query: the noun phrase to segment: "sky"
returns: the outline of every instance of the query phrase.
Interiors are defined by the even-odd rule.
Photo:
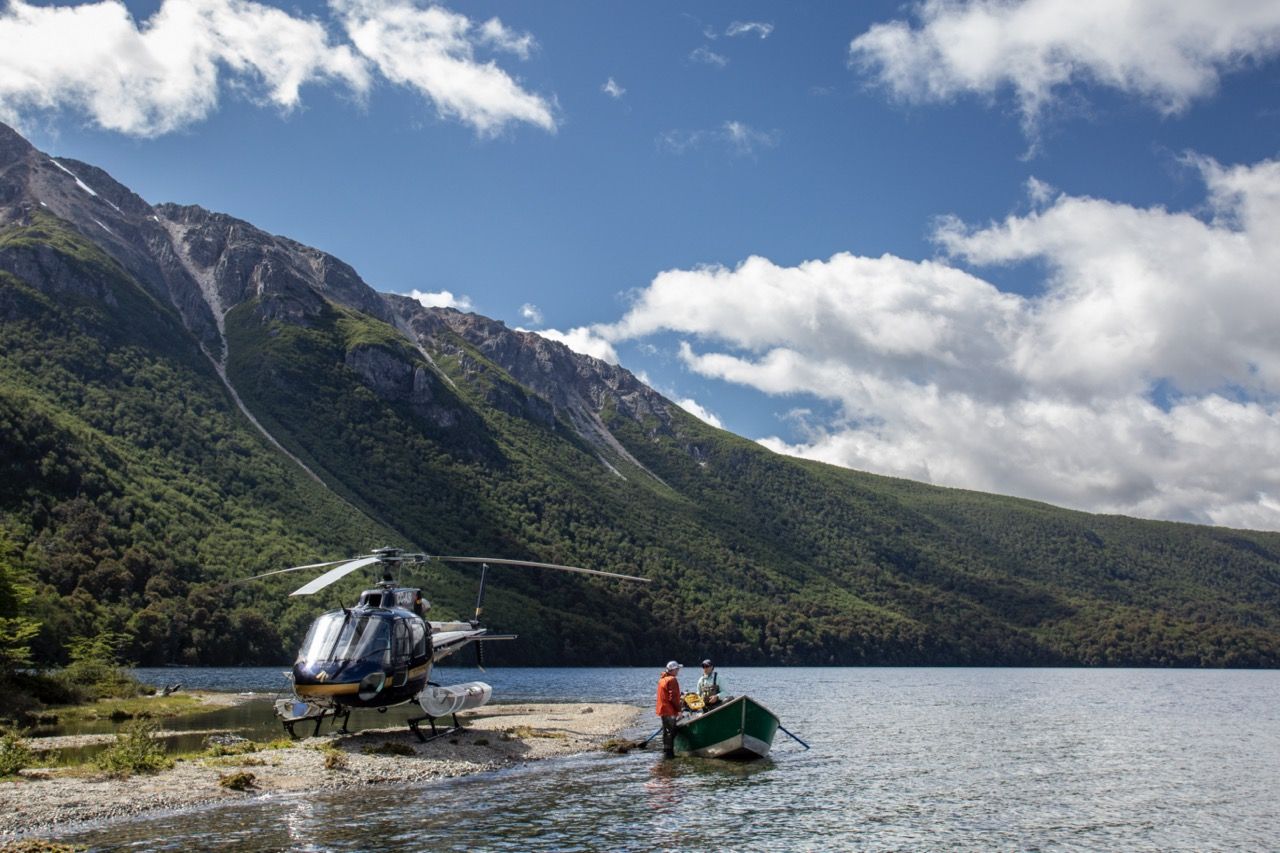
[[[451,2],[348,0],[282,5],[245,0],[49,3],[0,0],[0,116],[44,151],[97,164],[149,201],[200,204],[327,251],[352,264],[372,287],[490,316],[624,366],[701,418],[782,453],[938,484],[1026,497],[1087,511],[1280,531],[1280,0],[925,0],[921,2]]]

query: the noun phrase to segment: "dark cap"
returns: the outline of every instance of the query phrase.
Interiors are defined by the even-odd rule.
[[[713,666],[713,664],[711,660],[707,659],[708,660],[703,660],[701,665],[704,667]]]

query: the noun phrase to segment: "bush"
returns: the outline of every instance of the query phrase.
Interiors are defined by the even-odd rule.
[[[128,723],[117,735],[117,740],[95,758],[94,763],[100,769],[117,776],[127,776],[139,773],[154,773],[173,766],[173,762],[165,753],[164,745],[155,738],[156,724],[143,720]]]
[[[344,770],[348,765],[347,754],[335,749],[325,750],[324,767],[328,770]]]
[[[118,651],[126,639],[122,634],[105,633],[92,638],[78,638],[68,643],[71,662],[54,677],[81,702],[109,698],[132,698],[145,692],[146,687],[121,667]]]
[[[233,772],[235,773],[224,774],[219,776],[219,785],[230,790],[241,791],[247,790],[255,787],[256,782],[256,778],[253,773],[245,771]]]
[[[27,745],[26,741],[13,730],[4,730],[0,735],[0,777],[14,775],[31,764],[34,758],[34,754]]]

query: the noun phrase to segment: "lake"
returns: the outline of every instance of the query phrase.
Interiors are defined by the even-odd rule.
[[[785,726],[813,747],[807,751],[779,732],[771,759],[746,765],[686,758],[662,762],[659,750],[591,754],[431,784],[272,797],[98,828],[62,837],[95,850],[282,850],[609,851],[692,850],[759,851],[879,850],[1280,850],[1280,675],[1277,671],[892,668],[727,668],[722,673],[727,694],[748,693],[777,712]],[[657,668],[450,670],[435,673],[442,684],[482,677],[495,687],[495,701],[652,702]],[[138,671],[151,683],[183,682],[184,687],[273,692],[284,686],[281,667],[262,669],[174,669]],[[262,720],[245,724],[278,735],[265,701]],[[648,720],[630,735],[645,736],[657,725]],[[683,672],[687,688],[697,679],[695,668]],[[387,725],[376,714],[368,725]]]

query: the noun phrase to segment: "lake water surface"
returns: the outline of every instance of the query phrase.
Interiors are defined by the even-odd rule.
[[[744,850],[1280,850],[1280,671],[855,668],[726,668],[722,674],[729,694],[748,693],[778,712],[783,725],[812,745],[808,752],[780,733],[770,760],[742,765],[698,759],[659,760],[660,751],[582,755],[444,782],[265,798],[83,831],[63,839],[96,850],[443,850],[447,851]],[[437,670],[437,680],[448,683],[481,677],[495,687],[495,702],[570,701],[651,703],[657,670],[554,669]],[[143,679],[195,688],[273,692],[283,685],[281,668],[142,670]],[[275,736],[279,732],[266,703],[256,704],[264,719],[245,724]],[[387,718],[374,715],[365,725],[386,725]],[[633,736],[650,734],[649,720]]]

